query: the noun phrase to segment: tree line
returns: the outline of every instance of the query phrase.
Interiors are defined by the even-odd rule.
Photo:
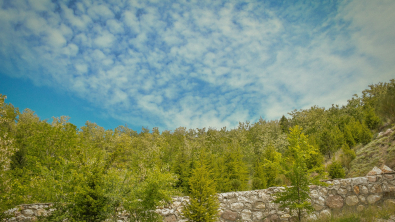
[[[26,109],[20,113],[18,108],[5,101],[6,95],[0,95],[0,213],[21,203],[48,202],[57,203],[61,213],[52,215],[54,222],[66,217],[71,220],[80,221],[96,221],[116,216],[116,210],[121,206],[133,216],[134,221],[153,221],[160,218],[152,211],[159,205],[167,204],[173,195],[197,195],[200,181],[202,187],[210,187],[212,193],[260,189],[275,186],[291,185],[295,179],[289,172],[300,170],[308,173],[309,181],[330,177],[344,177],[355,155],[353,149],[356,145],[369,143],[381,127],[395,123],[395,79],[389,82],[370,85],[360,96],[354,95],[345,106],[332,105],[329,109],[316,106],[302,110],[295,110],[278,120],[267,120],[261,119],[254,123],[240,122],[238,126],[232,129],[199,128],[195,129],[178,128],[173,131],[143,128],[139,133],[125,126],[107,130],[89,121],[83,126],[79,128],[69,122],[67,117],[52,118],[52,121],[40,119],[32,110]],[[325,159],[333,158],[340,149],[342,153],[340,160],[334,160],[331,166],[325,168],[323,164]]]

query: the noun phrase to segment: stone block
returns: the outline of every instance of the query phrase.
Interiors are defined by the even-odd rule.
[[[369,192],[368,188],[365,186],[361,186],[361,193],[364,194],[368,194]]]
[[[343,203],[344,201],[343,197],[342,197],[338,195],[332,195],[328,196],[325,202],[328,207],[333,208],[341,208],[343,207]]]
[[[266,208],[265,203],[258,201],[260,202],[256,202],[254,205],[255,210],[256,209],[260,209],[261,210]]]
[[[231,209],[234,210],[240,211],[241,210],[244,208],[244,204],[242,203],[236,202],[238,203],[232,203],[231,205]]]
[[[33,216],[34,214],[33,210],[29,209],[24,209],[23,211],[22,209],[22,214],[27,217]]]
[[[318,204],[314,204],[312,205],[315,210],[318,211],[322,210],[324,207],[324,206]]]
[[[368,181],[366,177],[355,177],[357,178],[352,178],[351,180],[353,185],[355,185],[366,184]]]
[[[393,175],[389,174],[384,174],[384,177],[388,179],[392,179],[395,177]]]
[[[324,210],[320,212],[319,217],[323,219],[325,218],[329,218],[327,219],[331,218],[331,212],[328,210]]]
[[[373,204],[380,200],[382,197],[383,196],[375,194],[373,195],[369,195],[367,199],[367,200],[369,204]]]
[[[259,221],[264,218],[264,214],[263,213],[258,211],[259,212],[253,212],[253,220],[255,221]]]
[[[381,193],[382,191],[382,189],[381,184],[377,184],[373,185],[370,189],[370,192],[373,193]]]
[[[252,214],[252,212],[250,210],[246,209],[245,209],[241,212],[241,216],[242,220],[251,220]]]
[[[348,196],[346,199],[346,204],[349,206],[353,206],[357,205],[359,201],[357,196],[353,195],[354,196]]]
[[[341,195],[343,195],[347,194],[348,190],[347,192],[347,189],[341,188],[339,189],[338,189],[337,193]]]
[[[359,194],[360,192],[359,186],[355,185],[353,188],[355,194]]]
[[[366,199],[365,196],[361,195],[357,196],[359,197],[359,199],[362,203],[366,203]]]
[[[222,218],[227,220],[234,221],[237,219],[238,215],[238,213],[236,212],[231,211],[227,210],[222,213]]]
[[[371,182],[376,182],[377,178],[375,175],[373,176],[368,176],[368,181]]]

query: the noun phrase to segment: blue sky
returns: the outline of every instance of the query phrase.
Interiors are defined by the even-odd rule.
[[[29,108],[35,111],[40,118],[49,119],[53,116],[69,116],[72,123],[80,127],[88,120],[109,129],[125,124],[138,131],[144,126],[150,128],[157,127],[161,130],[173,130],[178,127],[194,128],[211,127],[220,128],[237,126],[239,121],[256,121],[261,117],[268,120],[277,119],[288,112],[313,106],[329,107],[333,104],[344,105],[353,94],[359,93],[370,84],[388,81],[395,76],[395,0],[317,1],[190,1],[82,0],[59,1],[53,0],[0,0],[0,93],[8,96],[7,101],[22,109]]]

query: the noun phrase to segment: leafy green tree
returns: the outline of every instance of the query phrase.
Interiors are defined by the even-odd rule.
[[[309,213],[313,211],[313,207],[311,205],[309,194],[309,186],[310,182],[306,165],[302,162],[304,161],[298,159],[293,165],[290,171],[285,175],[291,182],[291,187],[285,187],[285,190],[276,194],[276,198],[274,202],[276,203],[280,203],[280,207],[285,208],[289,208],[291,213],[296,212],[297,217],[298,221],[301,221],[304,212]]]
[[[291,187],[285,187],[284,192],[277,193],[275,203],[280,203],[282,208],[289,207],[291,213],[296,210],[297,218],[300,222],[304,212],[309,213],[313,211],[313,207],[311,205],[309,194],[309,185],[311,181],[309,176],[312,171],[319,169],[323,165],[319,161],[315,161],[317,150],[308,143],[308,137],[302,133],[302,128],[297,125],[290,129],[290,133],[288,135],[289,144],[287,155],[285,161],[287,162],[287,166],[290,170],[286,173],[286,177],[291,181]]]
[[[245,162],[243,161],[243,157],[242,152],[238,144],[232,145],[233,144],[228,144],[227,148],[222,155],[216,158],[216,176],[217,190],[221,192],[238,191],[247,189],[248,183],[248,169]]]
[[[158,221],[162,221],[161,216],[156,213],[155,210],[157,207],[165,204],[171,202],[171,195],[175,193],[173,186],[176,181],[176,176],[172,174],[165,169],[161,169],[157,167],[146,170],[146,175],[143,180],[135,175],[132,181],[132,185],[127,190],[125,197],[123,197],[122,206],[130,213],[131,217],[131,221],[147,222]]]
[[[204,161],[200,160],[197,167],[193,170],[192,175],[189,181],[191,190],[189,197],[190,197],[189,202],[184,208],[182,214],[191,221],[196,222],[212,222],[217,221],[218,210],[219,206],[218,198],[216,194],[215,182],[210,177],[211,172]]]
[[[255,166],[254,170],[253,189],[263,189],[268,187],[272,187],[277,185],[276,182],[277,175],[281,172],[281,155],[278,151],[277,153],[275,149],[272,145],[269,145],[265,150],[261,159],[258,159],[258,160]]]
[[[380,118],[376,115],[374,108],[370,107],[367,107],[365,111],[365,122],[368,127],[368,128],[372,130],[377,129],[381,122]]]

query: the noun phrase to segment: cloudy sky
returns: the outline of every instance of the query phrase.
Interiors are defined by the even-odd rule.
[[[143,127],[173,130],[180,126],[191,128],[203,127],[230,128],[237,126],[239,121],[256,121],[261,117],[268,120],[276,119],[293,110],[308,108],[314,105],[329,107],[333,104],[344,105],[354,93],[359,93],[370,84],[388,81],[395,76],[395,0],[309,1],[266,0],[262,1],[178,0],[169,1],[163,0],[150,1],[146,0],[0,0],[0,93],[8,96],[7,101],[22,109],[31,108],[43,119],[64,115],[72,117],[69,121],[81,127],[87,119],[109,129],[125,124],[138,131]]]

